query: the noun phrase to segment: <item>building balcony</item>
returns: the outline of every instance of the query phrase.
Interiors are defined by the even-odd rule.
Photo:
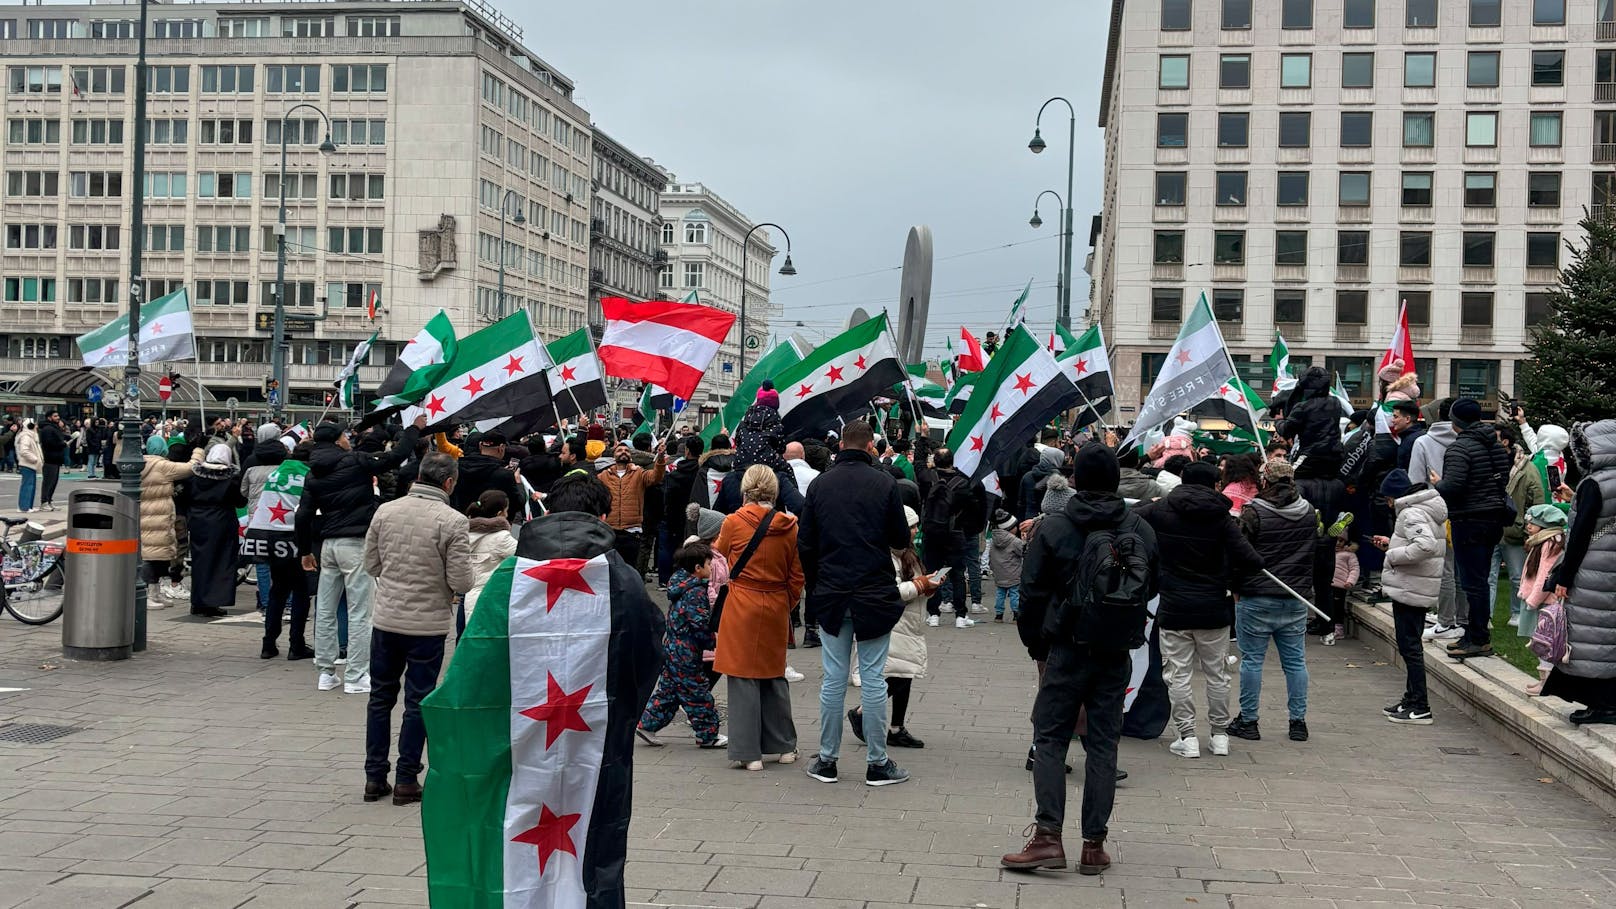
[[[1611,41],[1616,40],[1616,21],[1601,21],[1596,23],[1596,36],[1598,40],[1607,41]]]
[[[1589,206],[1589,213],[1592,218],[1602,222],[1616,222],[1616,204],[1606,203],[1596,203]]]
[[[592,235],[600,235],[606,233],[606,221],[602,218],[591,218],[590,225]]]
[[[1616,163],[1616,143],[1600,143],[1593,146],[1593,163],[1598,164],[1605,164]]]

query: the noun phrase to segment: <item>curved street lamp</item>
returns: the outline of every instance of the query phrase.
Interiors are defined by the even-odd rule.
[[[325,123],[325,136],[317,149],[323,154],[333,154],[337,149],[332,141],[329,116],[317,106],[307,102],[294,105],[285,112],[282,119],[279,182],[279,203],[276,230],[278,241],[276,286],[272,346],[272,374],[277,396],[271,408],[277,415],[282,414],[289,399],[289,389],[286,384],[285,317],[286,223],[287,148],[288,125],[291,115],[298,110],[306,108],[318,114]]]
[[[740,350],[737,382],[743,381],[745,375],[746,353],[746,311],[747,255],[751,236],[758,230],[766,227],[778,230],[786,240],[786,257],[779,271],[781,276],[793,276],[797,274],[791,256],[791,240],[784,228],[772,222],[764,222],[753,226],[743,238],[743,252],[741,262],[741,296],[739,310],[739,326]]]
[[[1059,101],[1065,104],[1069,109],[1068,179],[1063,214],[1062,275],[1070,275],[1072,266],[1072,250],[1074,221],[1072,207],[1075,154],[1075,109],[1069,100],[1058,95],[1045,101],[1039,110],[1035,123],[1035,133],[1027,146],[1033,154],[1040,154],[1048,147],[1041,135],[1041,116],[1050,104]],[[1061,288],[1057,320],[1062,327],[1070,328],[1070,282],[1065,282]],[[1042,222],[1035,214],[1034,220]]]
[[[1069,265],[1069,250],[1057,250],[1060,255],[1057,271],[1057,301],[1058,311],[1065,312],[1063,305],[1067,300],[1063,293],[1067,283],[1065,268]],[[1053,196],[1058,206],[1065,208],[1061,195],[1054,190],[1043,190],[1035,199],[1035,205],[1033,213],[1028,223],[1032,228],[1037,229],[1041,227],[1043,223],[1038,211],[1038,206],[1045,195]]]
[[[508,219],[520,226],[526,223],[521,204],[521,196],[513,189],[508,189],[500,201],[500,217],[501,221],[500,232],[499,261],[497,295],[498,317],[502,318],[506,315],[505,294],[506,249],[505,242],[505,226]],[[507,219],[506,211],[512,197],[517,197],[518,203],[514,218]]]

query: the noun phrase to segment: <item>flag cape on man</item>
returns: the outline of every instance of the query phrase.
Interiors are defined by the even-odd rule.
[[[146,364],[194,358],[196,354],[187,290],[182,288],[142,306],[139,337],[141,363]],[[89,367],[126,365],[128,358],[128,315],[124,314],[98,328],[77,337],[75,341],[81,352],[84,364]]]
[[[1090,327],[1080,337],[1073,337],[1070,331],[1061,326],[1056,327],[1064,342],[1064,349],[1056,357],[1071,378],[1088,401],[1098,403],[1101,398],[1111,397],[1114,393],[1109,360],[1101,327],[1097,324]]]
[[[713,439],[718,434],[732,432],[737,429],[746,411],[755,401],[756,395],[763,381],[774,379],[781,371],[801,361],[803,354],[793,339],[788,338],[771,348],[748,369],[737,389],[720,413],[718,418],[708,421],[700,435],[709,448]]]
[[[1045,424],[1080,400],[1079,392],[1065,370],[1023,325],[1011,330],[977,382],[976,387],[948,439],[948,447],[954,451],[954,467],[963,474],[979,479],[994,470],[1012,450],[1023,448]]]
[[[867,411],[873,399],[905,380],[907,376],[888,327],[886,314],[882,313],[828,340],[799,362],[781,371],[773,380],[780,399],[780,414],[788,437],[803,437],[834,428],[841,417]]]
[[[633,732],[661,670],[663,621],[634,571],[610,550],[613,535],[597,520],[572,513],[541,517],[549,533],[533,534],[490,577],[441,683],[421,704],[432,750],[421,817],[431,905],[448,909],[619,909],[625,902],[623,875],[632,802]]]
[[[456,352],[457,338],[448,316],[441,309],[404,347],[377,390],[378,399],[376,403],[378,408],[394,408],[415,403],[437,384]]]
[[[295,516],[310,467],[306,462],[285,460],[267,475],[257,504],[250,514],[240,544],[240,555],[251,561],[265,561],[271,558],[292,558],[296,556],[294,533]]]
[[[1236,372],[1204,291],[1184,323],[1149,393],[1145,396],[1133,429],[1123,444],[1129,446],[1145,433],[1155,429],[1176,415],[1217,394],[1218,388]]]
[[[547,403],[507,419],[495,418],[477,421],[477,430],[484,432],[496,429],[510,439],[518,439],[556,425],[557,417],[568,420],[608,404],[607,391],[589,332],[585,326],[546,345],[546,351],[552,364],[546,373],[551,395]]]
[[[537,339],[526,311],[519,311],[458,341],[454,355],[434,387],[428,390],[419,403],[403,409],[402,417],[406,426],[419,415],[427,415],[429,433],[457,423],[512,417],[549,404],[551,391],[544,372],[551,365],[544,347]]]

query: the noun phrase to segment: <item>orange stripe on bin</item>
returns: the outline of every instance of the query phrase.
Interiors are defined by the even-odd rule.
[[[66,540],[66,551],[71,554],[98,555],[123,555],[137,553],[139,548],[138,540],[133,539],[96,541],[70,538]]]

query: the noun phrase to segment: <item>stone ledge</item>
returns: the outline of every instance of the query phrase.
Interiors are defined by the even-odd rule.
[[[1566,717],[1575,707],[1560,699],[1529,697],[1523,689],[1535,679],[1499,657],[1472,658],[1461,664],[1448,658],[1442,646],[1425,644],[1427,683],[1491,734],[1608,813],[1616,816],[1616,728],[1608,725],[1575,726]],[[1357,639],[1385,655],[1389,661],[1400,667],[1389,604],[1348,601],[1356,622]]]

